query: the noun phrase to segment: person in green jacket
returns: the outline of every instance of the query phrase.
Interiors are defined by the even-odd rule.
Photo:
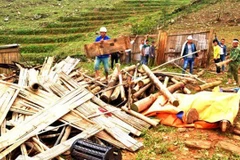
[[[232,79],[231,78],[233,77],[235,81],[234,85],[239,85],[238,74],[238,70],[240,62],[240,48],[238,48],[239,40],[237,39],[233,39],[232,48],[230,52],[230,57],[231,61],[229,63],[229,68],[227,78],[228,76],[228,80],[227,84],[228,84],[232,83]]]

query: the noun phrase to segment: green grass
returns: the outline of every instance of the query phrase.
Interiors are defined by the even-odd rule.
[[[103,25],[108,28],[108,35],[111,37],[118,37],[119,35],[140,34],[145,34],[151,32],[155,32],[162,13],[158,11],[167,6],[166,12],[170,13],[177,7],[188,4],[190,0],[175,1],[157,0],[146,2],[146,1],[102,0],[95,1],[95,0],[84,1],[76,0],[71,1],[69,0],[62,1],[56,0],[51,1],[47,0],[42,1],[34,0],[16,0],[14,1],[3,1],[0,5],[1,13],[0,18],[4,19],[8,18],[8,21],[0,21],[0,44],[4,44],[15,43],[22,44],[22,49],[23,53],[47,53],[60,56],[84,54],[83,45],[88,43],[92,43],[96,36],[95,32]],[[58,43],[56,44],[46,45],[42,48],[35,46],[41,43]],[[65,43],[65,45],[58,45],[60,43]]]

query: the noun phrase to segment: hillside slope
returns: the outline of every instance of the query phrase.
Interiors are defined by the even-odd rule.
[[[60,55],[62,56],[83,54],[83,45],[87,43],[92,43],[99,28],[103,25],[107,27],[109,31],[108,34],[112,37],[116,37],[120,35],[128,35],[133,33],[133,28],[135,33],[140,34],[144,34],[149,32],[153,29],[157,28],[158,21],[163,13],[166,14],[170,13],[175,9],[190,3],[190,0],[180,0],[176,1],[172,0],[155,0],[151,1],[139,0],[117,0],[113,1],[109,0],[97,0],[99,1],[90,0],[86,1],[82,0],[66,0],[62,1],[56,0],[51,1],[47,0],[38,1],[40,0],[3,0],[0,5],[0,45],[14,43],[21,44],[21,52],[24,56],[26,60],[35,60],[39,61],[43,60],[43,57],[51,55]],[[144,25],[138,25],[142,22],[143,21]]]

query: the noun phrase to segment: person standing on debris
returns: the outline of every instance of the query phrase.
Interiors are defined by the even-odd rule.
[[[115,53],[111,53],[110,57],[111,55],[111,69],[113,69],[114,65],[114,60],[116,65],[116,63],[118,63],[120,52],[113,52]]]
[[[235,81],[234,85],[239,85],[238,76],[238,70],[240,62],[240,48],[238,48],[239,40],[237,39],[233,39],[232,46],[232,48],[230,52],[230,57],[231,61],[229,63],[228,76],[227,74],[228,80],[229,81],[225,84],[229,84],[233,82],[232,81],[231,78],[233,77]]]
[[[220,61],[224,61],[227,54],[227,48],[225,44],[225,40],[223,37],[220,42],[217,38],[217,36],[215,36],[215,38],[218,42],[218,44],[221,48],[220,57]],[[222,72],[224,72],[225,67],[226,66],[222,65]]]
[[[148,65],[149,54],[150,50],[149,40],[146,40],[146,42],[143,46],[144,52],[144,57],[143,64]]]
[[[109,68],[108,59],[109,61],[109,54],[102,54],[104,55],[97,56],[95,60],[95,63],[94,67],[95,71],[95,76],[96,78],[99,77],[99,69],[100,63],[103,63],[104,67],[105,74],[106,78],[106,80],[108,80]],[[111,38],[106,35],[107,31],[108,30],[104,27],[101,27],[100,30],[100,36],[96,37],[95,42],[103,42],[104,40],[108,40]]]
[[[218,42],[215,38],[213,41],[213,46],[214,44],[213,49],[213,54],[214,58],[213,56],[215,64],[220,62],[221,61],[220,58],[221,48],[218,44]],[[219,74],[221,72],[221,68],[220,67],[216,65],[216,72]]]
[[[152,67],[154,65],[155,59],[155,43],[153,40],[149,50],[150,59],[149,60],[149,65]]]
[[[185,70],[186,70],[189,63],[190,70],[191,75],[193,72],[194,61],[195,57],[198,57],[198,54],[196,54],[198,53],[192,54],[198,50],[196,50],[196,46],[193,42],[193,39],[191,35],[187,37],[187,41],[183,44],[181,55],[182,56],[184,56],[184,60],[183,69],[184,69],[183,74],[185,74]]]

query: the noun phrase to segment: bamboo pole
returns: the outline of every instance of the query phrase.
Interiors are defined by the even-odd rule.
[[[193,75],[191,73],[186,71],[181,67],[175,63],[174,64],[174,65],[181,69],[181,70],[186,72],[188,75]],[[206,84],[206,82],[198,78],[198,76],[193,76],[193,78],[197,79],[199,81],[204,84],[205,82]]]
[[[20,147],[21,151],[21,152],[25,160],[29,159],[28,158],[28,155],[26,147],[26,146],[23,142],[23,145],[22,143]]]
[[[145,71],[148,75],[159,90],[159,91],[169,99],[170,103],[174,105],[174,106],[178,106],[179,104],[179,102],[169,91],[158,79],[153,73],[147,66],[143,64],[142,66]]]
[[[65,132],[60,142],[60,143],[65,142],[68,138],[71,132],[72,128],[71,126],[67,126],[65,130]]]
[[[151,69],[151,70],[155,70],[161,67],[166,65],[175,61],[183,58],[187,56],[196,54],[197,53],[201,51],[199,50],[190,54],[185,55],[171,60],[162,64]]]

